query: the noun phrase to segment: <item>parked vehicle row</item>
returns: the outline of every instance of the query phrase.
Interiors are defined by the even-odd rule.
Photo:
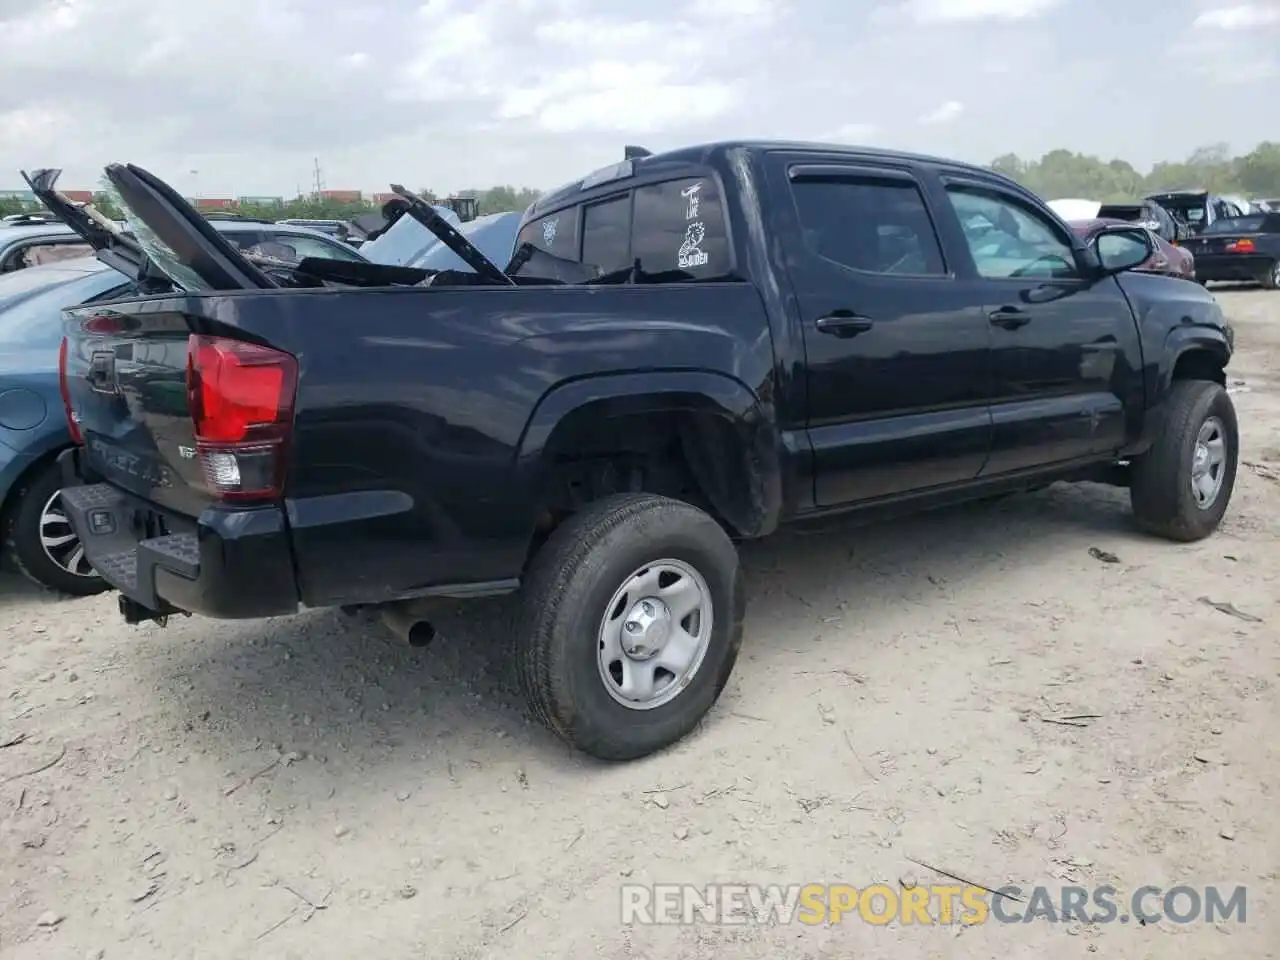
[[[1207,190],[1195,189],[1168,192],[1150,195],[1147,199],[1158,204],[1165,210],[1181,225],[1186,227],[1191,235],[1198,234],[1215,221],[1239,217],[1254,212],[1254,205],[1245,198],[1227,195],[1219,195]]]
[[[1194,278],[1200,282],[1231,281],[1257,282],[1267,289],[1280,289],[1280,241],[1277,237],[1280,211],[1269,212],[1271,201],[1222,196],[1199,190],[1158,194],[1134,204],[1099,204],[1088,200],[1068,199],[1053,201],[1048,205],[1085,237],[1099,225],[1122,220],[1139,223],[1154,234],[1156,254],[1140,269]]]
[[[305,607],[370,605],[409,643],[431,641],[431,600],[521,591],[512,653],[533,712],[566,741],[602,759],[638,758],[682,738],[712,706],[727,682],[741,643],[746,598],[734,539],[767,536],[781,525],[849,511],[867,517],[1086,478],[1127,486],[1139,525],[1170,540],[1195,541],[1215,531],[1231,498],[1238,453],[1236,414],[1224,385],[1234,337],[1214,297],[1199,285],[1134,270],[1158,253],[1150,232],[1135,223],[1103,224],[1082,240],[1031,193],[992,171],[940,159],[823,145],[739,141],[629,157],[543,196],[521,217],[516,254],[502,268],[427,204],[401,191],[404,209],[462,263],[441,269],[317,260],[261,264],[246,257],[156,176],[130,165],[105,170],[138,229],[135,237],[93,229],[38,174],[31,179],[41,199],[140,285],[138,297],[67,310],[59,373],[73,446],[61,456],[63,513],[132,624],[189,612],[222,619],[284,615]]]

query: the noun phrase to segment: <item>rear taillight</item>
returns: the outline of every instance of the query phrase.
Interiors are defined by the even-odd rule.
[[[1250,253],[1255,252],[1256,248],[1254,241],[1250,239],[1242,239],[1230,242],[1226,246],[1226,250],[1233,252],[1244,253]]]
[[[74,444],[80,444],[84,442],[76,415],[73,410],[71,403],[68,385],[67,366],[69,343],[67,337],[63,336],[60,344],[58,366],[60,391],[64,406],[64,410],[69,432]]]
[[[236,501],[275,499],[282,495],[297,384],[297,360],[291,355],[268,347],[222,338],[193,334],[188,341],[187,387],[189,407],[195,430],[196,450],[210,492],[220,499]]]

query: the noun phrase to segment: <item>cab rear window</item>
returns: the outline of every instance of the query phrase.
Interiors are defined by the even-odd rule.
[[[525,243],[529,243],[536,249],[562,259],[579,260],[578,227],[578,209],[572,207],[555,212],[526,224],[518,236],[517,248]]]

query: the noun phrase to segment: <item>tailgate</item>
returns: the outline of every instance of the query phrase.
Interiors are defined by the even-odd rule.
[[[205,488],[203,472],[195,456],[194,426],[189,409],[186,384],[189,331],[181,312],[150,313],[146,329],[138,329],[127,314],[103,311],[68,311],[66,324],[65,379],[67,398],[82,436],[88,465],[108,482],[186,516],[197,516],[214,498]]]
[[[200,297],[175,300],[150,299],[65,311],[62,379],[64,395],[82,438],[87,465],[108,482],[175,513],[195,518],[211,503],[279,501],[297,377],[296,362],[287,354],[240,340],[223,327],[219,336],[193,332],[193,327],[207,332],[214,324],[198,315]]]

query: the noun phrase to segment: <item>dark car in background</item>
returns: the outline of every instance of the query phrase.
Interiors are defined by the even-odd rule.
[[[1177,243],[1190,235],[1190,230],[1181,224],[1160,204],[1152,200],[1145,200],[1138,202],[1101,204],[1094,218],[1140,224],[1169,244]]]
[[[1143,225],[1143,229],[1150,235],[1153,248],[1153,254],[1134,270],[1164,274],[1195,280],[1195,257],[1186,248],[1169,243],[1155,231]],[[1069,225],[1076,234],[1087,243],[1102,233],[1106,228],[1118,225],[1132,225],[1131,220],[1100,216],[1093,219],[1070,221]]]
[[[1271,290],[1280,289],[1280,213],[1260,213],[1246,216],[1218,220],[1209,225],[1195,238],[1187,242],[1187,247],[1196,256],[1196,278],[1202,282],[1221,281],[1254,281]]]
[[[1192,234],[1197,234],[1210,224],[1217,220],[1238,217],[1248,213],[1241,201],[1205,190],[1180,190],[1149,195],[1146,199],[1157,203]]]
[[[106,588],[90,566],[61,508],[55,456],[71,444],[58,384],[58,349],[61,337],[61,310],[136,295],[136,284],[92,256],[27,266],[0,276],[0,525],[8,561],[37,583],[73,595],[90,595]],[[295,263],[308,256],[365,263],[363,256],[335,239],[304,227],[238,218],[213,220],[215,229],[242,251]],[[60,252],[74,248],[90,253],[93,249],[68,227],[55,223],[62,233],[32,235],[23,244],[48,243]],[[64,245],[64,234],[76,242]]]

